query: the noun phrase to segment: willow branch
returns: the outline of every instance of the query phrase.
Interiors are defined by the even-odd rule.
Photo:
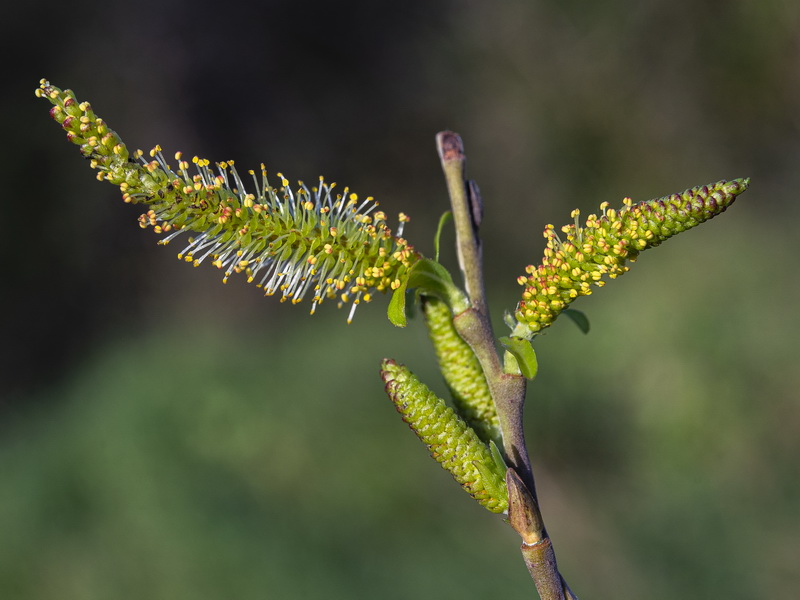
[[[515,468],[535,498],[535,487],[530,462],[525,444],[522,419],[526,382],[522,375],[505,373],[497,353],[485,295],[482,260],[478,231],[480,202],[474,190],[471,199],[468,185],[465,179],[465,157],[462,139],[456,133],[445,131],[438,134],[436,139],[452,207],[456,232],[459,263],[465,280],[465,285],[470,301],[470,308],[456,315],[454,319],[454,325],[461,336],[471,347],[482,367],[494,402],[497,408],[503,439],[503,449],[508,463]]]
[[[437,135],[437,145],[451,201],[456,231],[458,257],[470,303],[470,308],[455,315],[453,322],[457,331],[472,349],[482,368],[496,408],[503,438],[503,449],[509,468],[506,477],[509,499],[509,522],[523,539],[521,553],[542,600],[570,600],[574,597],[558,571],[554,552],[540,513],[530,461],[525,442],[523,424],[523,409],[526,390],[526,379],[519,373],[505,373],[497,352],[485,295],[481,249],[478,233],[482,208],[476,186],[465,180],[465,157],[462,139],[454,132],[442,132]]]

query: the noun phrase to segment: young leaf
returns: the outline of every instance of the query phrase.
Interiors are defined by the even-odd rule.
[[[406,277],[398,282],[391,300],[388,315],[390,321],[396,326],[405,327],[407,322],[405,312],[406,308],[405,299],[406,290],[416,288],[420,294],[436,297],[446,302],[453,310],[460,311],[465,310],[468,306],[468,302],[463,292],[456,287],[448,270],[439,263],[433,260],[419,257],[406,273]]]
[[[436,234],[434,240],[435,255],[434,260],[439,263],[440,249],[440,240],[443,229],[446,223],[453,219],[453,215],[452,211],[445,211],[440,218],[438,225]]]
[[[387,310],[387,315],[390,322],[397,327],[404,327],[407,325],[406,306],[407,289],[408,283],[408,278],[404,278],[393,292]]]
[[[581,311],[572,308],[568,308],[563,311],[576,325],[580,329],[583,334],[588,334],[590,329],[590,323],[587,316]]]
[[[490,441],[489,444],[490,451],[495,464],[498,470],[502,472],[505,472],[507,468],[505,461],[497,445],[494,441]]]
[[[502,337],[498,340],[514,358],[520,373],[526,378],[531,380],[534,379],[538,371],[538,361],[534,350],[529,341],[514,336]]]

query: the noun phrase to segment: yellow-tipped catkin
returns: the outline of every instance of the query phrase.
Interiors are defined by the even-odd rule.
[[[457,332],[453,324],[451,311],[445,302],[433,297],[424,297],[422,306],[430,338],[433,344],[441,371],[449,388],[457,411],[486,443],[492,440],[499,444],[501,439],[499,420],[484,373],[473,351]]]
[[[387,394],[404,420],[427,447],[431,454],[477,502],[492,512],[499,513],[506,512],[508,508],[508,498],[505,480],[505,470],[500,468],[490,449],[478,436],[473,429],[405,367],[391,360],[385,360],[382,365],[381,374],[386,386]]]
[[[345,188],[338,194],[321,177],[317,186],[308,187],[300,181],[294,190],[279,172],[280,188],[270,186],[263,164],[259,176],[250,170],[252,192],[248,192],[232,161],[217,163],[213,169],[209,160],[195,157],[189,162],[176,153],[177,168],[171,168],[158,145],[149,152],[130,152],[117,134],[95,113],[88,102],[79,102],[72,91],[59,89],[43,79],[36,95],[52,103],[51,114],[98,172],[98,178],[119,186],[125,202],[144,205],[149,209],[138,218],[141,227],[169,234],[161,240],[162,245],[185,233],[190,237],[178,257],[196,266],[206,261],[224,271],[223,282],[233,273],[241,273],[270,295],[278,293],[282,299],[297,302],[307,296],[312,298],[312,310],[327,297],[353,303],[350,315],[360,302],[370,302],[374,292],[395,289],[419,256],[401,235],[407,217],[402,215],[396,236],[385,223],[385,214],[376,210],[377,204],[371,197],[361,200]]]
[[[547,242],[542,263],[537,266],[527,266],[526,274],[517,279],[525,288],[515,313],[517,324],[514,335],[527,338],[550,325],[561,312],[577,297],[592,294],[592,287],[605,285],[605,276],[612,279],[625,273],[629,268],[625,263],[635,261],[640,252],[658,245],[670,237],[694,227],[726,210],[748,186],[750,179],[737,179],[691,188],[679,194],[633,204],[627,198],[620,210],[608,209],[607,202],[601,205],[602,215],[590,215],[583,226],[578,225],[579,211],[573,211],[575,223],[561,227],[566,241],[562,241],[551,224],[543,231]]]

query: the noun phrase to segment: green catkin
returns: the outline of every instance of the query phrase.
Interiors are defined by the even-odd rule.
[[[692,188],[681,193],[635,204],[627,197],[621,210],[608,209],[608,203],[601,204],[602,216],[590,215],[583,226],[578,225],[579,210],[572,212],[575,223],[561,227],[567,239],[562,241],[551,224],[543,231],[547,242],[542,263],[537,266],[527,266],[526,273],[517,280],[525,289],[515,312],[517,324],[512,335],[529,339],[536,333],[550,325],[563,310],[578,297],[592,293],[592,285],[600,287],[606,283],[603,277],[614,278],[628,271],[627,261],[634,262],[640,253],[725,211],[749,185],[749,179],[736,179]]]
[[[386,392],[405,421],[427,447],[431,454],[477,502],[492,512],[502,513],[508,510],[508,499],[504,472],[497,465],[488,446],[481,441],[473,429],[405,367],[391,360],[383,360],[381,374],[386,386]]]
[[[250,170],[254,192],[249,193],[231,161],[217,163],[214,170],[207,159],[193,157],[194,173],[190,173],[190,164],[176,152],[177,170],[171,168],[158,145],[150,151],[148,161],[141,150],[131,153],[117,134],[96,115],[88,102],[79,102],[72,91],[59,89],[43,79],[35,93],[53,104],[50,113],[97,171],[97,178],[119,186],[125,202],[146,205],[149,209],[139,217],[140,226],[168,235],[159,242],[165,244],[184,233],[190,236],[178,257],[197,266],[206,261],[224,271],[224,282],[233,273],[243,273],[268,295],[279,293],[282,300],[298,302],[306,296],[312,297],[311,313],[326,298],[353,303],[349,319],[359,302],[370,302],[374,293],[397,289],[420,256],[400,235],[407,217],[401,213],[396,237],[386,224],[386,216],[371,197],[361,201],[345,187],[339,195],[333,192],[335,184],[326,184],[321,177],[318,186],[308,188],[300,181],[294,191],[280,172],[281,188],[271,187],[262,164],[260,177]]]
[[[450,390],[456,410],[477,433],[481,440],[487,443],[491,440],[499,444],[501,439],[499,421],[494,403],[482,369],[473,351],[457,332],[453,324],[451,311],[446,303],[434,297],[424,297],[422,306],[430,338],[433,344],[441,371]]]

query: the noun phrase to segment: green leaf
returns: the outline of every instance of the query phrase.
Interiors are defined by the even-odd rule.
[[[500,343],[515,359],[522,375],[528,379],[534,379],[538,371],[538,363],[535,352],[529,341],[525,340],[521,338],[512,336],[499,338]]]
[[[422,294],[436,297],[445,302],[455,312],[460,312],[468,308],[468,302],[463,292],[456,287],[448,270],[438,262],[423,257],[414,264],[393,294],[388,308],[388,318],[395,325],[399,327],[405,327],[407,323],[405,294],[407,289],[415,288]]]
[[[393,293],[388,306],[387,314],[388,318],[392,324],[398,327],[404,327],[407,325],[406,308],[406,296],[407,286],[409,279],[406,278],[402,280],[401,284]]]
[[[452,211],[445,211],[440,218],[435,237],[434,241],[435,251],[435,261],[438,262],[440,253],[440,240],[441,234],[445,225],[448,221],[452,220],[453,216]]]
[[[450,273],[442,264],[430,259],[420,259],[409,271],[408,287],[419,289],[423,294],[435,296],[446,302],[450,305],[449,301],[454,294],[461,293],[454,284]]]
[[[482,483],[485,491],[492,498],[504,498],[507,492],[502,484],[505,471],[499,473],[495,470],[496,466],[494,463],[485,464],[478,461],[473,461],[473,464],[480,474]],[[495,510],[494,512],[499,512]]]
[[[587,316],[581,311],[572,308],[568,308],[563,311],[577,326],[584,334],[588,334],[590,330],[590,324]]]
[[[493,440],[490,440],[489,445],[490,451],[492,455],[493,460],[498,470],[503,473],[507,470],[507,466],[499,449]]]

